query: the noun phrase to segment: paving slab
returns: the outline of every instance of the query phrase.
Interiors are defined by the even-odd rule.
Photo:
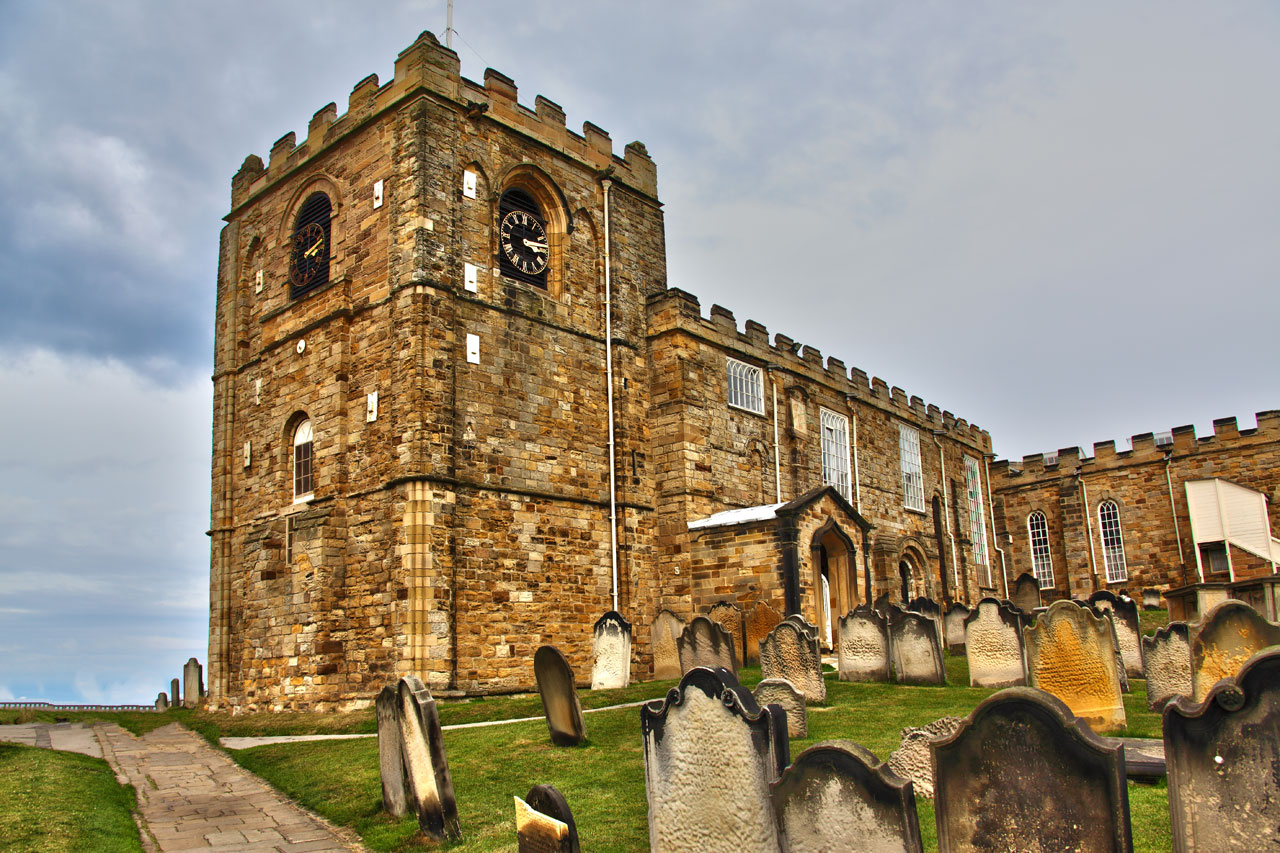
[[[18,743],[26,745],[80,753],[98,758],[102,758],[102,751],[91,726],[80,723],[29,723],[27,724],[0,725],[0,741]]]

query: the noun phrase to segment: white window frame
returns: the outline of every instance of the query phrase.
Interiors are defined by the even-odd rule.
[[[310,418],[300,422],[295,428],[293,434],[290,471],[292,481],[293,499],[294,504],[308,502],[314,498],[315,467],[314,432]],[[306,469],[305,473],[300,474],[299,465],[302,460],[300,455],[306,447],[305,455]],[[310,488],[299,492],[299,485],[311,486]]]
[[[1101,502],[1097,510],[1100,537],[1104,559],[1105,572],[1107,584],[1128,581],[1127,566],[1123,543],[1123,529],[1121,524],[1118,504],[1113,500],[1108,499]],[[1105,517],[1103,511],[1109,508],[1111,512]]]
[[[920,450],[919,431],[904,424],[899,424],[900,452],[900,465],[902,481],[904,508],[925,513],[925,500],[923,482],[923,468]]]
[[[990,563],[985,526],[981,468],[977,460],[965,455],[964,459],[970,533],[970,537],[975,564],[982,567],[989,567]],[[988,586],[990,581],[988,573]]]
[[[726,356],[727,365],[728,403],[730,407],[761,415],[765,414],[764,401],[763,372],[760,367]]]
[[[1053,588],[1056,584],[1053,577],[1051,553],[1048,535],[1047,517],[1043,511],[1035,510],[1027,516],[1027,525],[1032,565],[1032,573],[1041,589]]]
[[[836,412],[820,407],[821,456],[823,481],[824,485],[833,485],[848,501],[852,502],[852,477],[850,463],[849,418]]]

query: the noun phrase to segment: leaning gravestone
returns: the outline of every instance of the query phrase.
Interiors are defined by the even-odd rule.
[[[204,694],[202,674],[202,668],[197,659],[192,656],[184,666],[183,673],[183,690],[184,708],[195,708]]]
[[[971,611],[969,607],[961,603],[954,603],[947,610],[943,618],[944,630],[947,650],[951,655],[960,656],[965,654],[965,619],[970,615]]]
[[[177,706],[180,704],[180,683],[179,679],[175,678],[171,680],[170,697],[172,705]]]
[[[1127,677],[1138,678],[1143,677],[1143,666],[1141,650],[1141,637],[1136,603],[1126,596],[1117,596],[1107,590],[1098,590],[1091,595],[1089,600],[1097,609],[1109,611],[1115,628],[1117,643]]]
[[[625,687],[629,684],[631,652],[632,625],[616,611],[609,611],[596,621],[593,631],[593,664],[591,690]]]
[[[397,687],[385,686],[380,692],[375,702],[379,764],[383,808],[393,817],[402,819],[408,812],[408,803],[405,787],[405,772],[399,713],[399,696]]]
[[[1113,631],[1109,619],[1096,616],[1087,608],[1066,599],[1053,603],[1031,626],[1023,631],[1029,681],[1031,686],[1049,692],[1064,702],[1072,711],[1099,732],[1124,728],[1126,720],[1120,684],[1120,668],[1114,646]]]
[[[864,604],[859,606],[838,621],[839,631],[837,646],[838,678],[843,681],[888,681],[890,676],[889,646],[887,620],[881,615]]]
[[[561,793],[552,785],[536,785],[529,792],[525,799],[515,798],[518,853],[580,853],[580,846],[575,823],[568,805]]]
[[[816,636],[811,636],[794,622],[784,619],[760,644],[761,676],[766,679],[785,679],[795,686],[803,695],[807,703],[824,703],[826,698],[826,690],[822,672],[821,654]]]
[[[759,664],[759,642],[770,633],[777,624],[782,621],[782,616],[777,611],[764,601],[758,601],[746,615],[745,626],[745,662],[749,665]]]
[[[456,803],[435,702],[426,686],[415,675],[401,678],[396,689],[397,700],[396,713],[399,732],[405,793],[408,806],[417,816],[420,829],[429,838],[439,841],[461,839],[461,834]],[[380,768],[382,763],[380,742]]]
[[[551,740],[556,746],[574,746],[586,739],[585,728],[580,702],[576,691],[574,674],[567,660],[559,650],[551,646],[542,646],[535,651],[534,664],[535,675],[542,702]]]
[[[1159,711],[1170,699],[1179,696],[1193,697],[1189,628],[1185,622],[1175,621],[1160,628],[1150,637],[1142,637],[1142,645],[1145,667],[1148,702],[1150,709]]]
[[[678,638],[685,628],[685,623],[678,615],[667,609],[662,609],[652,623],[650,633],[653,657],[654,680],[679,679],[682,673],[677,643]]]
[[[760,707],[728,669],[694,668],[663,699],[649,702],[641,707],[650,849],[662,853],[738,853],[742,851],[776,851],[780,847],[768,788],[790,761],[786,725],[777,706]]]
[[[677,646],[682,672],[686,673],[695,667],[724,668],[737,673],[737,663],[733,647],[733,639],[721,626],[704,616],[698,616],[693,619],[677,639]]]
[[[163,691],[158,694],[155,703],[155,711],[162,712],[169,710],[169,703],[168,698]]]
[[[1142,608],[1149,611],[1162,609],[1163,602],[1163,598],[1161,590],[1154,588],[1147,588],[1142,590]]]
[[[771,787],[771,795],[781,842],[781,849],[793,853],[829,851],[897,851],[904,853],[920,853],[923,849],[911,783],[898,777],[868,750],[850,740],[820,743],[803,751]]]
[[[891,606],[888,618],[889,628],[889,649],[895,680],[901,683],[925,685],[946,684],[945,668],[936,623],[927,616]]]
[[[1280,625],[1268,621],[1249,605],[1237,600],[1228,600],[1212,608],[1205,616],[1191,643],[1191,662],[1194,698],[1198,702],[1203,701],[1217,682],[1224,678],[1234,678],[1244,664],[1255,654],[1271,646],[1280,645]]]
[[[1026,685],[1026,676],[1019,615],[995,598],[983,598],[965,622],[965,644],[970,676],[970,686],[991,688]]]
[[[789,681],[783,678],[767,678],[760,681],[752,693],[758,705],[762,706],[777,705],[785,710],[788,738],[807,738],[807,712],[804,694]]]
[[[1062,702],[1040,691],[1018,687],[1005,689],[980,703],[952,737],[932,744],[935,785],[935,807],[939,851],[1091,851],[1132,851],[1124,754],[1119,743],[1107,743],[1087,728]]]
[[[945,716],[923,727],[904,727],[901,731],[901,744],[888,758],[887,764],[897,775],[912,782],[916,793],[926,798],[933,798],[934,785],[931,744],[935,741],[946,739],[955,733],[963,720],[959,717]]]
[[[1275,849],[1280,835],[1280,669],[1280,649],[1269,649],[1249,659],[1234,680],[1217,685],[1202,704],[1181,698],[1166,707],[1163,719],[1164,742],[1168,776],[1168,794],[1174,851],[1259,851]]]
[[[735,652],[735,658],[740,661],[745,661],[744,651],[745,645],[745,623],[743,611],[736,604],[721,601],[711,606],[706,614],[708,618],[720,625],[732,638]]]
[[[1011,600],[1015,607],[1027,613],[1031,613],[1042,606],[1041,595],[1038,581],[1031,573],[1025,572],[1017,577],[1013,586]]]

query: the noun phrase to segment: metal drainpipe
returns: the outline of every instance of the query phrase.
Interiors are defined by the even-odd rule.
[[[933,430],[931,434],[939,450],[943,496],[944,498],[944,511],[946,518],[946,526],[948,541],[950,546],[951,558],[955,588],[959,599],[958,593],[961,589],[955,543],[951,521],[951,513],[949,499],[949,490],[947,482],[943,446],[939,439],[939,431]],[[967,589],[965,589],[965,598],[967,601]]]
[[[860,488],[860,479],[858,467],[858,419],[852,404],[854,399],[852,395],[846,395],[846,404],[849,409],[852,422],[852,439],[853,473],[855,489],[855,507],[861,516],[862,510]]]
[[[998,544],[994,523],[994,510],[989,471],[989,461],[995,455],[984,453],[983,458],[988,498],[988,509],[992,547],[1000,556],[1002,578],[1006,598],[1009,598],[1009,591],[1007,573],[1007,568],[1004,551]]]
[[[1171,513],[1175,529],[1175,534],[1184,586],[1187,582],[1187,567],[1181,542],[1179,526],[1171,479],[1170,468],[1174,452],[1170,449],[1165,455],[1166,479],[1170,503]]]
[[[768,373],[772,390],[773,426],[773,443],[775,467],[775,499],[776,503],[782,503],[782,493],[780,475],[780,454],[778,408],[777,385],[773,375],[774,371],[779,365],[769,364],[765,366]]]
[[[610,542],[612,573],[612,603],[614,612],[618,610],[619,588],[619,574],[617,540],[616,484],[616,460],[612,350],[611,303],[610,203],[611,180],[606,178],[602,180],[604,209],[604,225],[605,299],[604,303],[606,350],[606,375],[608,415],[609,479],[610,503]]]

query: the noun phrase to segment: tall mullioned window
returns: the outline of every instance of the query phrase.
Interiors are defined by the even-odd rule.
[[[1029,514],[1027,523],[1030,543],[1033,575],[1036,579],[1041,589],[1050,588],[1054,586],[1046,516],[1043,512],[1037,510]]]
[[[849,459],[849,421],[847,417],[825,409],[820,409],[821,427],[821,450],[824,485],[833,485],[847,500],[852,501],[851,478]]]
[[[983,501],[981,470],[976,459],[967,456],[964,458],[970,535],[975,563],[981,567],[989,567],[989,557],[985,532],[985,519]],[[987,573],[987,585],[990,585],[989,573]]]
[[[727,358],[728,394],[728,405],[757,414],[764,414],[763,375],[760,368],[732,358]]]
[[[1118,505],[1113,500],[1106,500],[1099,505],[1098,514],[1106,577],[1108,584],[1127,580],[1127,571],[1123,543],[1123,537],[1119,514]]]
[[[313,497],[314,487],[313,460],[313,431],[310,419],[300,422],[294,431],[292,462],[294,503],[298,503],[309,500]]]
[[[920,450],[919,434],[916,429],[899,424],[900,450],[900,461],[904,506],[908,509],[925,512],[925,503],[923,480],[923,473]]]

